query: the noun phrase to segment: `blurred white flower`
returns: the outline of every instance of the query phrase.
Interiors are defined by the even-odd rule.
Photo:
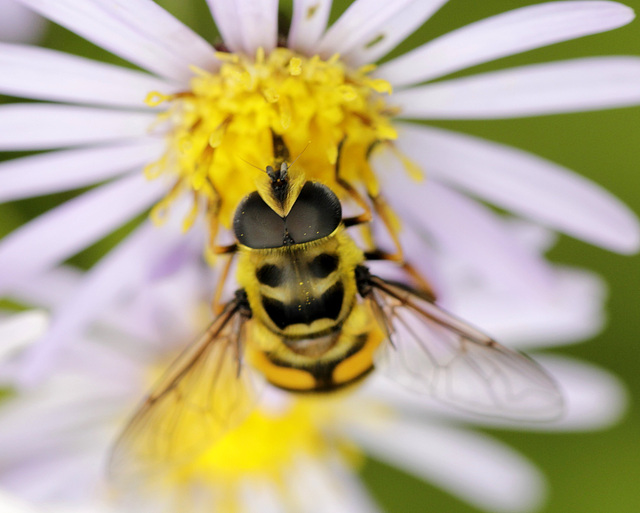
[[[0,41],[14,43],[35,43],[42,39],[46,26],[46,20],[32,10],[15,0],[0,0]]]
[[[135,511],[206,511],[330,513],[380,512],[356,476],[360,455],[366,454],[403,469],[486,511],[497,512],[523,512],[538,509],[545,497],[545,479],[530,461],[489,436],[472,431],[474,425],[553,431],[601,429],[616,421],[625,409],[625,391],[617,379],[602,369],[569,358],[537,356],[558,382],[566,398],[567,414],[555,423],[522,423],[462,414],[408,392],[375,373],[352,393],[307,398],[267,389],[256,412],[192,464],[178,472],[180,478],[163,484],[164,491],[133,505]],[[131,411],[150,385],[150,377],[187,341],[192,340],[210,290],[211,271],[192,261],[146,283],[137,294],[102,312],[87,338],[75,338],[59,352],[55,372],[39,386],[19,393],[0,407],[0,490],[14,501],[23,501],[36,507],[76,508],[80,511],[123,511],[124,503],[114,502],[114,493],[104,476],[109,448]],[[560,343],[557,334],[545,340],[548,318],[568,340],[598,331],[603,297],[602,283],[590,273],[558,268],[546,293],[522,308],[513,308],[513,295],[495,288],[482,295],[485,284],[477,276],[443,272],[444,287],[460,294],[447,298],[495,336],[533,350]],[[77,271],[62,267],[43,275],[37,285],[23,288],[21,299],[45,307],[72,296],[85,278]],[[541,237],[524,237],[525,244],[540,250]],[[476,297],[490,297],[481,310],[473,305]],[[508,312],[507,322],[494,314],[499,311]]]
[[[0,202],[101,184],[18,228],[0,241],[0,294],[15,294],[30,281],[156,204],[151,217],[162,221],[170,204],[185,201],[184,228],[196,223],[192,241],[202,249],[206,224],[212,236],[227,227],[239,199],[253,188],[256,172],[243,159],[261,166],[273,163],[272,131],[282,137],[293,158],[311,141],[297,164],[309,178],[326,182],[344,196],[333,175],[338,146],[344,138],[342,175],[377,201],[381,190],[406,228],[404,240],[413,264],[435,282],[439,271],[427,258],[431,246],[516,294],[541,293],[550,282],[547,265],[506,233],[498,216],[475,199],[488,201],[515,214],[615,251],[632,253],[639,245],[637,218],[615,198],[588,181],[555,164],[515,149],[440,129],[396,121],[400,119],[491,119],[550,114],[639,104],[640,59],[633,57],[596,57],[534,65],[431,82],[459,70],[532,49],[620,27],[634,19],[633,10],[619,3],[606,1],[547,2],[503,13],[452,31],[376,68],[367,64],[379,60],[431,17],[447,0],[356,0],[334,24],[327,26],[331,1],[296,0],[285,47],[278,47],[277,0],[207,1],[223,41],[220,52],[151,0],[21,0],[22,4],[145,70],[135,71],[47,49],[0,44],[0,93],[57,103],[16,103],[0,106],[0,151],[57,150],[0,164]],[[88,273],[74,297],[56,307],[49,332],[25,371],[25,378],[40,375],[47,355],[76,334],[112,300],[141,286],[146,270],[164,265],[181,244],[176,236],[145,222]],[[206,223],[199,223],[198,208],[206,210]],[[428,180],[419,181],[420,169],[427,171]]]

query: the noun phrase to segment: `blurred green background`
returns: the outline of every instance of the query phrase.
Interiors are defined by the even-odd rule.
[[[640,280],[640,257],[616,255],[563,236],[550,255],[551,260],[591,269],[602,275],[609,284],[608,325],[600,335],[581,344],[560,348],[559,352],[598,364],[620,376],[630,390],[631,402],[628,414],[619,425],[605,432],[557,434],[487,431],[533,460],[546,475],[551,489],[544,513],[636,513],[640,511],[640,413],[633,398],[640,397],[640,366],[638,301]],[[434,124],[512,145],[542,156],[584,174],[618,196],[636,211],[640,213],[640,107],[626,109],[503,121],[439,122]],[[476,510],[437,488],[371,460],[364,469],[364,476],[375,498],[390,513],[471,512]],[[453,75],[459,76],[524,64],[592,55],[640,55],[640,19],[623,28],[502,59]],[[393,53],[399,53],[465,24],[518,7],[539,2],[504,0],[451,0],[430,21]],[[77,191],[0,206],[0,236],[42,211],[76,193]],[[128,65],[63,29],[50,24],[43,45],[99,59]],[[208,38],[212,38],[210,18],[205,13],[205,0],[160,0],[161,4]],[[126,228],[71,260],[75,264],[86,267],[99,258],[106,248],[125,235]],[[350,2],[337,0],[332,15],[334,19]],[[640,0],[623,1],[640,13]]]

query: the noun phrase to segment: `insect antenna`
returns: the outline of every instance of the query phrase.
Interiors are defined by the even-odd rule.
[[[247,164],[257,169],[262,172],[265,170],[243,158],[239,156],[236,158],[238,158]],[[268,166],[268,168],[270,167],[272,166]]]
[[[306,150],[310,144],[311,142],[312,141],[308,141],[306,145],[303,149],[294,160],[294,161],[287,165],[287,169],[289,169],[293,166]],[[283,165],[287,163],[283,162]]]

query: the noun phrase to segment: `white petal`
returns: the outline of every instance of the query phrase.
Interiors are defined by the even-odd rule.
[[[108,383],[93,379],[89,373],[82,374],[84,369],[76,369],[70,373],[60,369],[58,373],[43,386],[21,392],[19,396],[3,405],[0,411],[0,445],[2,446],[3,462],[28,457],[29,453],[38,454],[39,450],[51,449],[51,444],[74,433],[76,437],[86,429],[87,434],[91,436],[92,427],[101,422],[112,410],[112,406],[105,408],[110,396],[106,392],[109,387],[119,388],[120,382]],[[34,422],[34,417],[38,418],[39,422]]]
[[[389,52],[433,15],[448,0],[396,0],[392,2],[381,0],[356,0],[338,20],[334,23],[321,40],[316,51],[326,57],[338,52],[346,61],[355,66],[374,62]]]
[[[595,110],[636,105],[640,102],[640,57],[592,57],[526,66],[440,82],[404,90],[394,94],[392,98],[393,103],[402,109],[402,118],[453,119],[496,119]]]
[[[56,101],[148,109],[144,102],[148,92],[155,91],[170,93],[178,91],[178,86],[145,73],[95,61],[48,49],[20,45],[0,44],[0,66],[3,71],[0,75],[0,93],[13,96]]]
[[[37,508],[13,494],[10,494],[0,489],[0,512],[5,513],[42,513],[41,508]]]
[[[82,333],[83,329],[99,314],[113,303],[116,298],[131,292],[142,285],[146,280],[148,267],[153,267],[156,261],[164,257],[167,251],[167,241],[162,241],[162,232],[148,220],[87,272],[78,288],[69,300],[57,308],[52,317],[51,325],[46,334],[30,352],[22,370],[24,380],[33,383],[55,364],[55,353],[60,350],[63,344],[67,345]]]
[[[544,347],[579,342],[593,336],[601,330],[604,324],[604,315],[603,308],[606,285],[596,274],[570,269],[556,269],[553,283],[544,294],[534,297],[522,297],[493,290],[451,285],[449,289],[455,291],[448,296],[447,308],[472,324],[480,327],[500,342],[513,347]]]
[[[103,470],[102,454],[92,446],[81,447],[72,453],[44,455],[18,465],[14,465],[3,477],[3,487],[10,489],[20,496],[40,505],[38,513],[87,513],[87,504],[94,500],[99,491],[97,486],[100,481]],[[84,508],[57,507],[49,508],[50,503],[85,504]],[[42,504],[47,505],[44,510]]]
[[[326,28],[332,4],[332,0],[294,0],[291,24],[287,42],[288,47],[304,54],[311,55],[315,55],[317,44]]]
[[[0,163],[0,203],[8,201],[78,188],[96,183],[136,169],[141,169],[144,165],[159,158],[163,150],[163,141],[159,139],[141,139],[137,142],[104,147],[74,149],[42,154],[11,160]]]
[[[268,53],[276,47],[278,32],[278,0],[236,0],[232,1],[206,0],[226,46],[233,52],[241,52],[251,57],[255,56],[256,50],[261,47]]]
[[[22,350],[44,334],[49,324],[49,316],[45,311],[39,310],[31,310],[15,314],[7,318],[0,319],[0,361],[4,360],[15,354],[17,351]]]
[[[256,481],[249,481],[239,492],[239,498],[241,505],[240,511],[247,513],[281,513],[286,510],[286,506],[280,494],[275,486],[268,482]]]
[[[550,227],[614,251],[629,253],[637,251],[640,244],[640,229],[636,215],[610,193],[584,178],[559,165],[517,149],[469,136],[430,127],[402,124],[402,132],[396,144],[402,151],[421,165],[431,175],[442,181],[516,213],[542,223]]]
[[[58,105],[40,104],[10,104],[0,106],[0,150],[9,151],[46,149],[84,144],[123,140],[145,136],[156,118],[155,114]]]
[[[83,194],[38,217],[12,232],[0,242],[0,268],[4,270],[0,278],[0,290],[4,291],[21,280],[48,268],[76,253],[104,236],[151,205],[167,188],[158,180],[149,182],[141,175],[128,176]]]
[[[215,69],[218,62],[214,55],[214,49],[199,36],[151,0],[84,0],[80,2],[73,0],[19,0],[41,14],[103,48],[161,76],[186,83],[193,74],[188,66],[195,65],[204,69]]]
[[[415,236],[435,241],[436,249],[457,262],[461,262],[489,281],[515,293],[534,293],[548,286],[550,276],[545,262],[512,236],[498,216],[485,207],[430,179],[418,183],[408,177],[400,165],[383,153],[377,155],[372,162],[382,183],[382,187],[391,205],[398,214],[407,228],[415,232]]]
[[[15,0],[0,0],[0,12],[3,14],[0,17],[0,41],[19,43],[32,43],[41,39],[44,34],[46,26],[46,20],[29,9],[25,7]]]
[[[478,507],[494,512],[519,512],[532,511],[539,507],[544,495],[544,484],[542,476],[528,461],[509,448],[486,436],[456,428],[452,425],[440,426],[389,417],[378,421],[376,425],[366,424],[350,426],[349,433],[371,455],[389,464],[396,466],[438,486]]]
[[[552,2],[520,8],[476,22],[441,36],[402,56],[382,65],[374,72],[374,76],[388,80],[394,86],[404,86],[433,79],[475,65],[559,42],[609,30],[629,23],[635,17],[632,9],[616,2],[598,1],[567,1],[563,2]]]
[[[285,481],[287,491],[291,493],[290,499],[293,510],[308,513],[375,513],[380,512],[371,500],[367,501],[359,488],[353,488],[354,479],[342,479],[349,473],[341,462],[329,461],[324,459],[312,458],[305,455],[296,459]]]
[[[113,417],[113,409],[104,414],[104,404],[110,399],[99,390],[94,389],[92,379],[58,375],[39,390],[29,393],[21,393],[20,398],[3,405],[0,439],[4,467],[0,480],[3,486],[31,499],[49,503],[56,500],[73,499],[83,494],[90,495],[94,484],[103,471],[103,459],[109,439],[115,435],[109,423]]]
[[[382,513],[382,511],[371,496],[362,482],[354,472],[339,462],[335,462],[331,466],[332,473],[337,476],[343,490],[343,501],[346,513]]]

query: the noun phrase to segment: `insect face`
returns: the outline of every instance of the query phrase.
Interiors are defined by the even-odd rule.
[[[284,205],[292,195],[291,188],[287,181],[282,179],[280,174],[276,174],[266,202],[258,191],[250,194],[241,202],[234,217],[234,233],[241,245],[254,249],[278,248],[315,241],[331,235],[341,223],[342,219],[341,205],[336,195],[324,185],[313,182],[304,183],[287,214],[281,215]],[[277,209],[272,208],[274,203],[278,205]]]

